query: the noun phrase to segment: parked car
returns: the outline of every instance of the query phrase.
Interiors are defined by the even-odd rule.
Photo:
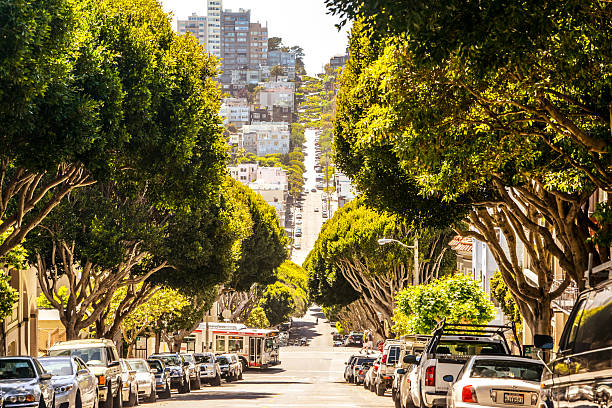
[[[344,345],[343,341],[339,340],[335,340],[333,343],[333,347],[340,347],[344,346]]]
[[[138,388],[136,378],[136,372],[125,359],[121,359],[120,364],[122,371],[121,378],[122,376],[122,400],[124,406],[134,406],[138,404]]]
[[[444,381],[451,383],[447,396],[447,406],[451,408],[464,408],[473,407],[478,405],[487,407],[496,406],[537,406],[539,401],[540,382],[544,366],[542,362],[528,358],[512,356],[475,356],[470,358],[456,378],[451,375],[444,376]]]
[[[380,396],[383,396],[387,389],[391,387],[394,378],[395,364],[397,363],[400,352],[400,342],[397,340],[386,340],[383,346],[383,349],[381,357],[381,363],[374,381],[374,386],[376,394]]]
[[[166,367],[162,361],[158,359],[150,359],[146,361],[154,372],[156,384],[156,393],[160,399],[171,398],[171,388],[170,369],[166,368]]]
[[[363,345],[363,333],[355,332],[350,332],[345,341],[345,345],[348,346],[353,346],[362,347]]]
[[[301,243],[297,242],[294,244],[294,248],[297,249],[301,249]]]
[[[353,355],[349,357],[349,359],[345,363],[344,378],[346,382],[352,382],[352,372],[353,374],[354,363],[357,359],[358,358],[363,356],[358,354],[357,355]]]
[[[75,356],[67,356],[65,357],[43,357],[38,360],[46,372],[52,375],[51,381],[55,391],[55,406],[60,407],[71,407],[94,408],[98,408],[98,398],[97,379],[89,369],[83,360]]]
[[[37,360],[31,357],[0,357],[0,386],[3,394],[0,401],[4,401],[3,407],[40,407],[49,408],[53,407],[54,395],[54,390],[52,382],[52,374],[46,372]]]
[[[296,219],[300,220],[302,219],[302,215],[303,214],[299,213],[297,214],[296,215]]]
[[[368,365],[368,369],[373,364],[377,357],[360,357],[355,360],[353,369],[352,378],[352,382],[355,384],[361,384],[367,370],[363,371],[364,365]],[[360,370],[362,372],[360,375]]]
[[[362,365],[355,369],[354,380],[354,384],[359,385],[364,383],[365,377],[367,373],[372,366],[373,365],[373,361],[371,362],[364,362]]]
[[[544,371],[542,384],[540,408],[583,407],[611,407],[612,400],[612,280],[607,280],[583,292],[578,297],[561,336],[557,353],[552,357],[547,370]],[[546,350],[553,349],[553,338],[547,335],[536,335],[533,340],[536,347]]]
[[[311,191],[311,192],[316,193],[317,191],[317,189],[316,188],[312,188]]]
[[[192,390],[199,390],[201,387],[201,367],[199,363],[198,364],[193,355],[189,353],[182,354],[185,361],[189,364],[188,367],[190,381],[190,385]]]
[[[156,390],[156,380],[154,372],[145,359],[128,359],[127,361],[135,372],[135,379],[137,386],[137,392],[139,400],[143,400],[146,402],[155,402],[157,393]]]
[[[210,384],[212,386],[221,386],[221,370],[217,361],[216,360],[214,353],[210,352],[204,353],[194,353],[194,357],[197,363],[200,364],[200,370],[201,382]]]
[[[97,378],[99,402],[103,408],[122,407],[122,398],[121,369],[119,359],[119,355],[113,341],[106,339],[81,339],[59,342],[55,343],[48,351],[48,356],[76,356],[85,362],[90,370]]]
[[[314,212],[319,212],[319,208],[317,207],[315,207],[314,210]]]
[[[396,408],[409,406],[412,407],[411,385],[416,379],[415,365],[405,362],[406,357],[412,355],[419,356],[424,350],[431,337],[428,335],[405,335],[400,338],[400,353],[395,367],[395,371],[392,386],[392,395]]]
[[[364,378],[364,382],[363,384],[364,388],[365,388],[373,392],[374,392],[373,383],[374,378],[377,372],[378,368],[380,364],[380,355],[374,362],[370,368],[367,372]]]
[[[416,405],[429,408],[445,406],[449,383],[442,380],[446,375],[457,376],[468,359],[475,355],[511,355],[510,350],[504,334],[509,331],[513,333],[517,344],[519,344],[514,326],[449,324],[442,320],[432,333],[432,337],[428,343],[418,363],[417,376],[418,388]],[[416,363],[416,356],[409,356],[407,363]]]
[[[236,381],[241,373],[239,366],[241,367],[242,365],[238,359],[234,360],[230,354],[224,354],[216,357],[218,363],[221,371],[221,375],[227,382]]]
[[[149,359],[160,359],[170,371],[171,388],[176,388],[179,393],[189,393],[191,389],[190,390],[189,372],[187,371],[188,365],[179,353],[162,353],[149,356]]]

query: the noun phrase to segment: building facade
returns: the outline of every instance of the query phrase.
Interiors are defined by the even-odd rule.
[[[288,87],[279,87],[277,88],[268,88],[260,90],[259,95],[259,105],[267,108],[271,110],[275,106],[279,106],[288,107],[292,110],[294,110],[295,103],[294,98],[294,92],[292,88]]]
[[[259,122],[243,126],[242,131],[242,146],[245,150],[258,156],[264,156],[270,154],[287,154],[289,151],[289,146],[290,132],[288,123],[266,122]]]
[[[207,35],[206,49],[218,58],[221,58],[221,22],[222,4],[222,0],[207,0]]]
[[[225,83],[231,82],[233,70],[246,70],[249,66],[249,41],[250,19],[250,10],[240,9],[238,11],[224,10],[221,15],[221,47],[222,69],[221,81]]]
[[[194,35],[200,44],[207,47],[208,33],[207,16],[200,16],[194,13],[186,19],[188,20],[177,20],[177,31],[179,35],[184,35],[188,33]]]
[[[250,123],[250,106],[247,100],[242,98],[226,98],[222,100],[222,104],[220,110],[220,114],[223,119],[223,124],[227,126],[227,125],[231,124],[237,127],[241,127]]]
[[[293,112],[290,107],[282,106],[278,106],[274,105],[272,111],[272,122],[285,122],[289,123],[293,122]]]
[[[268,56],[268,28],[258,23],[250,23],[249,40],[249,68],[257,70],[262,66],[267,66]]]
[[[272,121],[272,117],[267,109],[263,108],[253,108],[250,112],[250,119],[251,123],[254,122],[270,122]]]

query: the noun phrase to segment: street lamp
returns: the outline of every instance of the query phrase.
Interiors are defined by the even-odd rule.
[[[394,239],[384,238],[378,239],[378,244],[382,246],[383,245],[391,243],[397,243],[409,249],[413,249],[416,247],[414,246],[410,246],[398,240]]]
[[[416,286],[419,284],[419,257],[418,238],[419,237],[415,236],[414,241],[414,245],[412,246],[407,245],[399,240],[387,238],[382,238],[377,240],[378,244],[382,246],[391,243],[397,243],[406,248],[414,250],[413,279],[413,285]]]

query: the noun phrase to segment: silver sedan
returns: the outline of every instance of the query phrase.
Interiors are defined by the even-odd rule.
[[[31,357],[0,357],[0,402],[4,408],[19,408],[32,407],[53,408],[52,402],[54,397],[54,390],[51,381],[52,376],[44,370],[38,361]]]
[[[452,408],[472,408],[476,405],[491,407],[538,407],[540,382],[544,366],[540,361],[527,358],[512,356],[491,356],[481,355],[472,357],[468,360],[456,379],[449,375],[444,377],[444,381],[453,383],[449,389],[447,396],[447,407]]]
[[[155,374],[145,359],[128,359],[127,361],[135,372],[135,380],[137,384],[138,397],[146,402],[156,402],[156,385]]]
[[[52,383],[55,390],[55,407],[67,406],[71,407],[94,408],[98,406],[98,402],[97,379],[90,371],[85,363],[78,356],[67,357],[45,357],[39,358],[39,361],[46,371],[52,375]]]

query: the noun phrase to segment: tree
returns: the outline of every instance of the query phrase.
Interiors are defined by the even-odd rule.
[[[268,51],[275,51],[279,49],[281,47],[282,43],[282,38],[278,37],[270,37],[268,40]]]
[[[400,212],[415,211],[415,207],[410,200],[400,200],[397,191],[454,204],[467,215],[471,231],[454,224],[457,229],[488,244],[523,315],[535,332],[550,332],[551,302],[574,280],[580,289],[584,284],[582,276],[589,253],[594,253],[596,264],[609,258],[608,252],[595,247],[586,239],[602,227],[589,221],[587,201],[597,185],[596,178],[585,167],[597,167],[600,160],[607,161],[605,155],[595,159],[580,146],[563,146],[571,141],[555,133],[561,131],[525,107],[543,102],[528,99],[537,93],[541,82],[518,81],[509,74],[495,71],[484,74],[458,56],[436,66],[419,60],[413,42],[404,36],[386,39],[357,23],[351,39],[351,59],[342,77],[335,127],[338,161],[345,172],[353,178],[374,204]],[[538,275],[537,283],[526,278],[519,251],[524,247],[530,258],[529,269]],[[553,271],[555,260],[568,275],[560,282],[555,282]],[[566,147],[571,150],[581,165],[576,167],[567,157]],[[586,126],[597,134],[605,133],[596,121]],[[533,80],[544,73],[535,72]],[[438,206],[436,213],[444,214]]]
[[[270,69],[270,76],[275,78],[276,81],[279,76],[283,76],[285,72],[282,66],[278,65],[274,66]]]
[[[0,117],[5,126],[0,136],[4,147],[0,156],[0,235],[11,229],[11,233],[0,245],[0,258],[17,245],[72,191],[100,181],[123,178],[156,181],[170,203],[178,195],[206,196],[212,193],[223,170],[224,144],[218,124],[218,92],[211,79],[216,75],[214,60],[200,48],[195,39],[175,36],[160,4],[153,1],[138,2],[138,7],[130,0],[74,3],[60,0],[48,0],[34,3],[9,2],[2,5],[2,31],[7,33],[1,40],[2,57]]]
[[[295,303],[290,289],[278,282],[268,286],[259,302],[260,307],[264,310],[271,326],[275,326],[287,320],[295,310]]]
[[[246,321],[245,320],[245,325],[249,327],[265,329],[270,327],[270,324],[267,318],[264,310],[261,306],[257,306],[250,312],[248,317]]]
[[[398,334],[429,334],[433,330],[437,323],[443,319],[450,323],[477,324],[486,324],[495,317],[495,311],[492,303],[488,300],[476,281],[464,275],[459,274],[454,276],[450,276],[436,280],[427,285],[411,286],[399,292],[396,297],[397,303],[394,331]]]
[[[14,304],[19,300],[19,292],[10,286],[10,277],[0,268],[0,345],[0,355],[6,355],[6,335],[4,319],[12,313]]]
[[[357,199],[338,210],[334,215],[323,227],[313,249],[306,260],[305,266],[309,273],[309,297],[317,303],[324,306],[339,305],[346,306],[361,298],[365,307],[373,317],[373,321],[381,321],[375,316],[379,313],[390,326],[395,305],[394,298],[395,293],[407,287],[413,280],[413,255],[409,250],[397,245],[378,245],[378,238],[392,238],[401,241],[412,242],[414,235],[411,229],[411,223],[403,217],[367,207],[362,199]],[[452,268],[446,243],[450,240],[450,231],[436,231],[422,230],[420,239],[421,251],[419,255],[423,257],[420,263],[423,267],[415,273],[425,277],[430,274],[435,277],[442,275],[447,268]]]

